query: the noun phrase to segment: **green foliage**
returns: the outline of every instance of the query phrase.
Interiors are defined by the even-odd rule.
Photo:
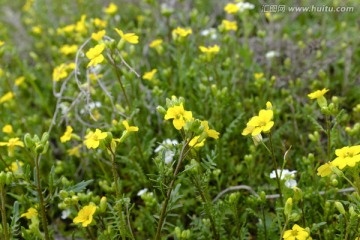
[[[359,1],[297,1],[277,0],[270,3],[235,1],[239,8],[235,14],[224,8],[230,1],[164,1],[146,0],[105,2],[98,0],[52,1],[38,0],[12,1],[0,0],[0,210],[1,214],[0,239],[137,239],[282,239],[296,224],[314,239],[359,239],[360,189],[359,164],[360,104],[358,97],[360,93],[360,41],[357,37]],[[317,6],[338,9],[342,11],[306,10]],[[91,37],[102,30],[106,31],[103,37]],[[292,208],[286,207],[285,202],[292,197]],[[223,20],[233,22],[232,30]],[[159,45],[153,44],[156,39],[163,40]],[[256,128],[261,134],[253,134]]]

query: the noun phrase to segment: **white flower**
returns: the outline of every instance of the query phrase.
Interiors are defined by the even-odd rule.
[[[293,179],[290,179],[285,181],[285,186],[289,188],[292,188],[297,186],[297,181]]]
[[[267,59],[271,59],[275,57],[278,57],[279,55],[280,54],[276,51],[271,51],[267,52],[265,56]]]
[[[199,33],[203,36],[210,36],[211,39],[215,40],[217,38],[216,29],[214,28],[211,28],[203,30]]]
[[[67,209],[63,210],[61,215],[61,219],[67,219],[68,217],[71,213],[70,209]]]
[[[165,155],[165,164],[167,164],[171,163],[175,154],[174,152],[170,150],[166,150]]]
[[[168,148],[172,148],[170,147],[174,146],[178,144],[178,141],[176,139],[172,140],[171,139],[168,139],[164,140],[155,150],[154,149],[155,153],[159,152],[163,149]]]
[[[292,171],[286,170],[288,169],[283,169],[282,173],[281,170],[282,169],[277,169],[277,173],[281,180],[285,180],[285,186],[289,188],[291,188],[297,186],[297,184],[296,180],[294,180],[296,172],[297,172],[296,170]],[[273,170],[270,174],[270,178],[274,179],[276,176],[275,170]]]
[[[250,10],[254,9],[255,6],[253,4],[246,2],[240,2],[236,4],[239,8],[239,12],[244,12],[246,10]]]
[[[141,196],[147,192],[148,190],[149,189],[145,188],[141,190],[137,193],[137,196]]]

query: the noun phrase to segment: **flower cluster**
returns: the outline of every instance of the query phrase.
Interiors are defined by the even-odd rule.
[[[272,106],[270,102],[267,102],[267,109],[264,109],[260,110],[258,115],[253,117],[249,120],[245,129],[243,130],[242,135],[246,136],[250,134],[254,137],[262,133],[262,132],[267,133],[268,133],[275,123],[272,121],[273,117],[273,113]]]
[[[346,146],[340,149],[336,149],[335,154],[337,157],[332,161],[328,163],[326,163],[319,167],[317,171],[319,176],[324,177],[330,175],[332,172],[331,168],[333,167],[337,167],[342,170],[343,169],[347,166],[350,167],[354,167],[359,161],[360,163],[360,145],[357,145],[353,146]]]

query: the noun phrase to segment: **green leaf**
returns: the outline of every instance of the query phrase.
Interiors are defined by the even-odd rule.
[[[90,184],[95,180],[90,179],[92,180],[84,181],[83,181],[77,184],[66,189],[66,191],[70,191],[79,192],[83,190]]]

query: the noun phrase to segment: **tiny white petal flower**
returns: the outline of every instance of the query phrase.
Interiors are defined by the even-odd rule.
[[[285,181],[285,186],[289,188],[292,188],[297,186],[297,181],[293,179],[292,179]]]
[[[148,190],[149,189],[145,188],[141,190],[137,193],[137,196],[141,196],[147,192]]]
[[[165,163],[168,164],[172,162],[173,160],[173,158],[175,154],[170,150],[169,150],[165,152]]]

